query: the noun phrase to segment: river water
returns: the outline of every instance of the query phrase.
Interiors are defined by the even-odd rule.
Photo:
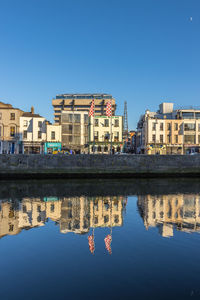
[[[133,299],[200,299],[200,179],[152,179],[130,180],[91,180],[71,181],[67,180],[49,181],[31,181],[1,182],[0,193],[0,300],[13,299]]]

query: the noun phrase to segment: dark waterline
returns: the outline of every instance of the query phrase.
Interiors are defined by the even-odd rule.
[[[131,299],[176,299],[199,299],[200,295],[199,275],[200,265],[199,249],[200,241],[200,179],[174,179],[83,180],[9,181],[1,181],[0,190],[0,249],[1,259],[0,278],[1,282],[0,295],[1,299]]]

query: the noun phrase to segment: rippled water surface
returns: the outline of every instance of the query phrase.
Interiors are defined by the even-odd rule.
[[[146,180],[130,180],[52,181],[12,182],[1,182],[0,195],[0,299],[135,299],[200,299],[200,181],[192,179],[170,180]]]

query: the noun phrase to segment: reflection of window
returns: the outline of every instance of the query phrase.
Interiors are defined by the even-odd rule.
[[[10,136],[13,137],[15,136],[15,127],[11,126],[10,129]]]
[[[13,224],[9,224],[9,232],[12,232],[14,229],[14,225]]]
[[[94,222],[96,224],[98,224],[98,217],[96,215]]]
[[[114,222],[117,223],[119,222],[119,217],[120,216],[116,215],[114,217]]]
[[[23,205],[22,209],[23,207],[23,213],[26,213],[27,211],[26,205]]]
[[[54,204],[51,204],[51,209],[50,207],[52,213],[53,212],[54,212],[55,207]]]
[[[109,216],[107,215],[105,216],[104,217],[104,223],[108,223],[109,219]]]
[[[37,211],[40,212],[41,212],[41,205],[38,205],[37,207]]]
[[[10,116],[10,120],[15,120],[15,113],[11,113]]]
[[[41,222],[41,217],[40,214],[37,218],[37,222]]]

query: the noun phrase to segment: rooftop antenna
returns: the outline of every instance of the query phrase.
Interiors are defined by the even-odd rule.
[[[124,104],[124,112],[123,127],[123,137],[125,140],[128,136],[128,120],[127,105],[127,101],[125,101]]]

